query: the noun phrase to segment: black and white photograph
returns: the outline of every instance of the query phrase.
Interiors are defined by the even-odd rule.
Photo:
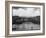
[[[14,7],[13,5],[12,10],[12,31],[30,31],[34,30],[35,31],[36,30],[40,30],[40,16],[41,14],[40,7]]]
[[[6,27],[5,25],[6,31],[6,36],[14,36],[12,37],[16,36],[14,37],[23,36],[31,36],[40,35],[44,35],[45,33],[45,9],[44,5],[45,7],[44,3],[40,3],[28,2],[14,2],[16,1],[10,2],[10,1],[6,3],[6,9],[5,7],[6,11]]]
[[[24,4],[26,5],[22,4],[10,4],[10,24],[9,28],[10,26],[9,30],[10,29],[9,33],[12,34],[22,34],[25,33],[23,34],[28,33],[42,33],[43,31],[43,6],[37,5],[30,5]]]

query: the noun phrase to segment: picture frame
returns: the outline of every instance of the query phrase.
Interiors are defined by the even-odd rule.
[[[5,2],[5,37],[18,37],[18,36],[35,36],[35,35],[44,35],[45,34],[45,4],[44,3],[36,3],[36,2],[20,2],[20,1],[7,1]],[[12,21],[13,18],[12,19],[13,9],[11,8],[18,9],[19,8],[20,9],[21,8],[21,9],[25,9],[26,8],[27,11],[29,7],[32,7],[34,9],[35,6],[37,8],[40,7],[41,12],[40,13],[41,13],[41,19],[40,20],[42,21],[42,23],[40,22],[41,24],[40,24],[40,28],[37,29],[36,31],[33,29],[34,31],[28,31],[26,30],[26,31],[20,31],[20,28],[19,31],[16,31],[14,32],[12,31],[12,28],[13,26],[12,26],[12,22],[14,22],[14,21]],[[41,29],[41,31],[39,30],[38,29]],[[17,29],[18,29],[19,27],[17,26],[18,28]],[[29,15],[27,17],[29,17]],[[14,6],[12,7],[12,6]],[[26,16],[26,15],[24,17]],[[28,8],[27,7],[28,7]],[[31,10],[32,10],[32,9]],[[22,11],[22,10],[21,10]],[[27,14],[27,13],[26,13]],[[14,16],[14,15],[13,15]],[[34,15],[35,16],[35,15]],[[10,17],[11,16],[11,17]],[[42,20],[41,20],[42,19]],[[22,29],[22,28],[21,28]],[[28,28],[29,29],[29,28]]]

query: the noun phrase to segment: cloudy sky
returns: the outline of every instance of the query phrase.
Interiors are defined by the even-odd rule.
[[[15,7],[17,8],[13,8],[13,16],[17,16],[24,17],[31,17],[40,16],[40,8],[19,8]]]

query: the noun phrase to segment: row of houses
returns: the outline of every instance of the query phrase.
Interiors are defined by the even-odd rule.
[[[40,16],[32,17],[28,18],[30,17],[22,17],[16,16],[12,16],[12,24],[21,24],[25,22],[31,22],[35,24],[40,24]]]

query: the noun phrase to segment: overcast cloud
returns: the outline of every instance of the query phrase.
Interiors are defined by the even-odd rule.
[[[28,17],[40,16],[40,8],[35,9],[37,8],[30,8],[22,9],[24,8],[20,8],[18,9],[13,9],[13,16],[17,16]]]

